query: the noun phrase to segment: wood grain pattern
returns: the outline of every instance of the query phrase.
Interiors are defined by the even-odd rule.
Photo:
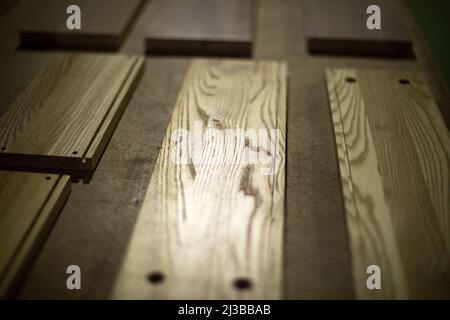
[[[148,27],[146,37],[146,50],[148,54],[166,54],[189,55],[218,56],[235,56],[246,57],[251,56],[252,46],[253,0],[186,0],[182,1],[174,0],[154,0],[149,6],[153,14],[148,20]]]
[[[414,20],[406,8],[402,8],[406,23],[413,33],[414,49],[418,56],[417,60],[363,59],[311,56],[306,53],[302,27],[303,1],[293,0],[260,0],[256,22],[257,36],[254,43],[254,57],[258,59],[289,60],[289,102],[287,144],[286,208],[284,244],[284,296],[289,299],[342,299],[354,297],[345,219],[340,192],[340,182],[327,94],[323,76],[323,67],[344,66],[359,68],[416,68],[425,71],[436,101],[448,125],[450,105],[445,89],[435,73],[429,56],[418,54],[426,49]],[[148,58],[144,75],[105,151],[89,185],[72,184],[71,196],[21,290],[20,297],[24,299],[104,299],[111,295],[112,285],[126,252],[126,248],[170,118],[189,59],[167,58]],[[46,59],[54,54],[29,52],[19,52],[13,64],[9,60],[0,67],[0,100],[0,110],[8,108]],[[17,45],[15,26],[20,19],[13,9],[0,20],[0,51],[14,52]],[[68,290],[64,285],[67,275],[60,271],[73,262],[75,256],[82,269],[83,290]],[[134,28],[121,49],[130,54],[144,52],[144,34]],[[144,27],[145,17],[138,21]],[[403,5],[404,1],[394,1]]]
[[[15,102],[0,119],[0,165],[75,170],[90,170],[94,169],[108,140],[117,124],[136,83],[144,62],[143,58],[120,55],[67,55],[53,60],[40,74],[39,73]]]
[[[0,298],[9,297],[14,291],[45,238],[51,226],[67,198],[70,191],[70,181],[68,176],[60,175],[31,173],[0,171],[0,233],[2,237],[0,244]]]
[[[430,93],[426,80],[419,71],[375,71],[344,69],[326,70],[330,102],[333,119],[351,249],[356,290],[358,298],[450,298],[450,216],[449,198],[450,136],[440,113]],[[368,290],[366,286],[366,268],[372,264],[380,266],[382,273],[382,290]]]
[[[210,60],[195,60],[191,64],[180,93],[148,188],[116,289],[115,298],[187,298],[191,299],[208,298],[280,298],[282,293],[282,252],[285,175],[286,67],[284,63]],[[278,141],[272,140],[271,148],[256,147],[252,142],[225,134],[223,140],[210,138],[206,133],[200,163],[176,164],[170,156],[179,143],[186,143],[186,139],[174,140],[172,134],[176,129],[184,128],[192,132],[196,129],[197,120],[205,128],[214,129],[219,133],[225,133],[227,129],[279,129],[277,135]],[[251,149],[263,156],[270,155],[268,163],[249,164],[241,161]],[[273,166],[280,166],[273,176],[262,172]],[[194,159],[191,152],[181,148],[180,155]],[[153,283],[156,278],[165,277],[161,283]]]
[[[305,32],[308,44],[308,48],[311,53],[326,54],[342,54],[399,57],[413,57],[412,42],[410,34],[403,23],[400,15],[392,1],[378,0],[344,0],[340,1],[328,0],[305,0]],[[369,30],[366,25],[367,17],[366,10],[369,5],[378,5],[381,10],[381,30]]]
[[[20,34],[20,43],[22,48],[45,49],[101,50],[118,50],[134,19],[144,4],[144,0],[46,0],[44,7],[40,0],[25,0],[23,4],[29,13],[29,18],[21,27]],[[81,10],[81,30],[68,30],[66,24],[68,16],[66,10],[69,5],[78,5]]]

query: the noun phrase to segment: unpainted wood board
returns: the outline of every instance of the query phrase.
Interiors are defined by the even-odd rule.
[[[8,171],[0,171],[0,233],[3,239],[0,243],[0,298],[8,297],[13,293],[46,236],[70,192],[70,181],[68,176],[62,175],[16,172]]]
[[[255,59],[289,60],[289,102],[287,144],[286,206],[284,250],[284,294],[287,299],[341,299],[354,297],[345,218],[340,191],[340,181],[327,93],[323,75],[323,67],[380,68],[416,68],[425,71],[434,96],[447,122],[450,103],[441,82],[433,71],[431,60],[418,53],[425,49],[419,30],[405,8],[400,8],[411,31],[418,60],[378,59],[358,59],[329,56],[325,58],[306,54],[304,40],[297,37],[303,34],[303,21],[294,18],[303,12],[302,0],[261,0],[256,21],[258,31],[254,49]],[[122,260],[126,253],[127,243],[152,172],[189,59],[150,57],[147,61],[146,71],[102,157],[89,184],[72,184],[71,195],[21,290],[20,299],[104,299],[109,296]],[[0,102],[0,108],[9,106],[27,83],[38,66],[38,57],[55,55],[47,52],[22,52],[14,56],[24,58],[0,69],[0,98],[7,97],[6,104]],[[9,11],[7,19],[0,19],[0,31],[2,35],[0,50],[15,51],[16,35],[14,28],[19,19]],[[83,290],[67,290],[65,268],[75,262],[82,267]],[[143,53],[143,30],[135,28],[120,49],[129,53]],[[144,27],[144,16],[137,22]],[[403,0],[392,2],[403,4]]]
[[[19,31],[21,48],[44,49],[105,50],[118,50],[134,19],[144,4],[145,0],[46,0],[44,6],[40,0],[25,0],[23,4],[29,14],[28,18],[21,26],[20,33]],[[81,29],[71,30],[67,28],[66,21],[69,16],[66,12],[69,5],[79,5],[81,12]]]
[[[329,0],[305,0],[305,23],[306,27],[305,34],[307,39],[309,51],[313,53],[326,54],[342,54],[359,55],[405,57],[413,57],[411,36],[408,30],[402,22],[402,17],[390,1],[380,0],[343,0],[339,1]],[[371,30],[367,28],[366,22],[369,15],[365,12],[370,5],[379,5],[381,12],[381,29]]]
[[[358,298],[450,298],[450,292],[450,191],[449,187],[450,147],[450,136],[423,75],[417,71],[400,70],[396,71],[344,69],[333,69],[326,72],[341,178],[353,263],[353,269],[356,292]],[[381,268],[382,290],[368,290],[366,268],[370,265],[377,265]]]
[[[280,298],[282,294],[282,247],[284,214],[286,97],[287,70],[285,63],[215,60],[194,60],[191,64],[178,98],[135,228],[115,291],[115,298],[201,299],[210,298]],[[185,135],[179,140],[173,138],[175,130],[185,129],[193,134],[199,128],[216,130],[217,135],[204,133],[200,154],[188,150],[190,143]],[[249,136],[240,136],[227,133],[228,129],[251,130],[269,130],[270,144],[259,144]],[[261,157],[256,163],[244,161],[252,149]],[[186,163],[175,163],[173,153],[190,160]]]
[[[207,56],[237,56],[246,57],[251,56],[253,37],[252,33],[253,13],[253,0],[186,0],[182,1],[172,0],[155,0],[150,3],[149,8],[153,13],[147,22],[146,43],[146,53],[152,54],[200,55]]]
[[[53,59],[32,81],[0,119],[0,165],[39,168],[78,170],[93,170],[97,163],[132,93],[144,63],[143,58],[121,55],[83,55],[66,55]]]

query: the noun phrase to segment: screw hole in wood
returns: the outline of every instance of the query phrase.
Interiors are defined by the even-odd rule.
[[[356,81],[357,80],[353,77],[346,77],[345,80],[347,83],[355,83]]]
[[[403,85],[407,85],[411,83],[410,82],[408,79],[399,79],[398,82]]]
[[[246,290],[251,288],[252,286],[252,284],[250,280],[246,278],[237,278],[234,282],[234,287],[239,290]]]
[[[147,278],[148,281],[153,284],[158,284],[164,281],[164,277],[163,273],[156,271],[157,272],[153,272],[148,275]]]

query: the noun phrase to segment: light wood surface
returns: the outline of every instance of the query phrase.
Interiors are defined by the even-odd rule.
[[[114,129],[131,95],[144,61],[138,57],[118,55],[67,55],[55,59],[40,73],[35,78],[0,119],[0,165],[11,166],[76,170],[90,170],[94,169],[106,144]]]
[[[0,298],[9,297],[17,288],[28,267],[29,267],[42,243],[45,239],[51,227],[70,192],[70,181],[68,176],[60,175],[31,173],[0,171],[0,233],[2,237],[0,244]]]
[[[12,8],[19,0],[3,0],[0,4],[0,16],[2,15]]]
[[[182,1],[174,0],[154,0],[148,5],[153,13],[147,20],[146,45],[146,52],[150,54],[166,54],[216,56],[251,56],[252,50],[252,27],[254,11],[253,0],[186,0]]]
[[[285,297],[291,299],[331,299],[354,298],[354,293],[345,217],[340,189],[340,180],[326,86],[323,74],[324,67],[377,68],[414,68],[424,71],[436,101],[448,126],[450,122],[449,97],[423,41],[414,20],[401,0],[391,2],[398,4],[407,25],[412,34],[417,60],[353,58],[312,56],[307,53],[302,16],[304,12],[304,0],[260,0],[255,19],[257,32],[254,41],[254,58],[269,60],[287,60],[289,72],[289,96],[287,146],[286,205],[283,272]],[[94,173],[89,184],[72,184],[72,192],[49,238],[35,262],[20,292],[20,299],[104,299],[111,296],[114,282],[127,250],[127,246],[155,164],[180,87],[190,60],[171,57],[149,57],[146,62],[146,70]],[[16,28],[21,19],[20,11],[10,10],[0,20],[0,55],[0,113],[10,106],[40,68],[57,53],[46,51],[15,51],[18,42]],[[127,53],[143,53],[147,17],[152,15],[151,9],[145,11],[120,50]],[[82,290],[67,290],[65,268],[75,262],[82,267]]]
[[[449,199],[450,135],[422,74],[416,71],[374,71],[347,69],[333,69],[326,72],[338,154],[344,200],[352,254],[355,286],[358,298],[450,298],[450,214]],[[368,290],[366,286],[366,268],[373,264],[381,267],[382,290]]]
[[[330,0],[305,0],[305,25],[309,51],[313,53],[326,54],[343,54],[360,55],[406,57],[412,57],[412,42],[410,33],[403,23],[402,18],[392,1],[378,0],[342,0],[338,1]],[[381,13],[381,29],[369,30],[365,24],[369,16],[365,10],[371,5],[379,5]]]
[[[140,9],[144,5],[145,0],[46,0],[44,5],[40,0],[24,0],[21,6],[25,7],[28,13],[28,18],[22,22],[20,32],[20,40],[22,48],[45,49],[112,50],[117,50],[120,46]],[[69,30],[66,25],[66,21],[69,16],[65,11],[69,5],[79,5],[81,12],[81,30]]]
[[[116,298],[187,298],[191,299],[208,298],[280,298],[282,293],[282,242],[283,236],[285,175],[286,67],[283,63],[263,62],[207,60],[194,60],[188,71],[170,122],[140,213],[116,289]],[[201,163],[195,161],[195,154],[184,149],[180,151],[181,157],[188,156],[192,161],[187,164],[176,164],[171,156],[178,144],[187,143],[186,137],[174,142],[172,134],[176,129],[184,128],[194,134],[197,124],[224,134],[223,139],[207,137],[202,146]],[[225,134],[227,129],[278,129],[277,138],[271,133],[272,143],[268,145],[258,145],[236,136]],[[270,155],[269,163],[250,163],[241,161],[252,148],[261,156]],[[154,283],[154,277],[163,277],[162,282]],[[268,171],[271,167],[279,170]]]

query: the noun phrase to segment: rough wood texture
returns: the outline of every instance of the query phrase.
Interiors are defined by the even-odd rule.
[[[50,228],[67,198],[70,191],[70,182],[68,176],[30,173],[0,171],[0,233],[2,237],[0,244],[0,298],[8,297],[13,294],[27,269],[34,258],[40,246],[45,239]]]
[[[450,298],[450,214],[449,199],[450,135],[431,95],[426,81],[421,73],[413,71],[375,71],[344,69],[334,69],[326,72],[340,168],[343,193],[352,254],[355,285],[358,298]],[[380,266],[382,274],[382,290],[368,290],[366,286],[366,268],[373,264]]]
[[[148,54],[204,55],[209,56],[251,56],[252,50],[252,33],[253,9],[252,0],[186,0],[182,1],[174,0],[154,0],[149,6],[154,14],[147,20],[148,26],[146,37],[146,50]]]
[[[117,298],[280,298],[282,293],[282,250],[284,207],[284,195],[286,96],[286,67],[283,63],[234,61],[196,60],[191,65],[184,82],[155,167],[129,248],[116,291]],[[196,155],[185,148],[180,150],[181,157],[189,156],[189,164],[176,164],[171,155],[180,145],[188,144],[187,137],[175,141],[173,137],[174,130],[186,129],[193,134],[199,125],[223,134],[222,139],[205,134],[199,157],[201,164],[195,160]],[[269,132],[271,143],[264,146],[259,139],[257,145],[247,136],[228,135],[226,129],[254,130],[267,129],[279,129],[276,134]],[[242,161],[252,149],[269,161],[264,163],[260,160],[254,164]],[[162,277],[164,282],[153,283]]]
[[[134,19],[143,5],[144,0],[46,0],[44,6],[40,0],[24,0],[23,5],[29,13],[28,19],[21,25],[20,36],[21,47],[37,49],[71,49],[94,50],[118,50]],[[69,30],[66,25],[66,21],[69,16],[65,11],[69,5],[78,5],[81,10],[81,30]]]
[[[39,74],[34,79],[8,110],[0,119],[0,165],[11,166],[76,170],[93,170],[127,103],[144,62],[142,58],[129,56],[81,55],[68,55],[53,61]]]
[[[305,7],[306,13],[305,17],[306,33],[309,51],[313,53],[326,54],[345,54],[402,57],[413,57],[411,36],[402,22],[402,18],[392,5],[391,1],[374,0],[305,0]],[[365,11],[369,5],[378,5],[381,10],[381,30],[369,30],[366,25],[366,21],[369,16]]]

